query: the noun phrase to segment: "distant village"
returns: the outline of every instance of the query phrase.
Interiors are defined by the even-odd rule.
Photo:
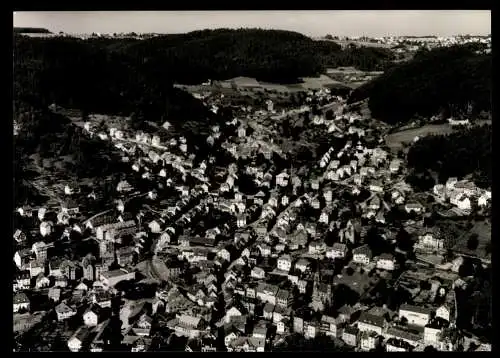
[[[335,346],[354,351],[382,351],[395,352],[423,351],[430,346],[439,351],[456,351],[460,345],[471,350],[491,350],[491,344],[463,334],[456,326],[457,314],[455,288],[469,284],[459,273],[463,261],[472,253],[461,250],[435,225],[429,224],[430,218],[468,218],[490,212],[492,191],[481,189],[467,178],[449,178],[428,192],[417,192],[405,180],[407,170],[404,155],[390,151],[384,143],[388,132],[327,88],[306,91],[305,101],[294,108],[278,109],[271,98],[260,108],[240,105],[233,120],[212,127],[205,141],[213,151],[206,160],[198,160],[194,145],[181,135],[164,136],[173,126],[166,120],[158,133],[148,133],[117,125],[97,126],[101,118],[92,114],[88,121],[76,122],[88,136],[112,143],[129,169],[115,188],[116,197],[108,211],[89,212],[88,205],[103,193],[84,189],[76,183],[60,183],[60,207],[16,207],[16,215],[13,294],[14,330],[20,337],[32,331],[50,351],[56,337],[70,351],[104,352],[118,334],[113,320],[119,319],[118,335],[122,349],[134,352],[160,350],[161,344],[190,352],[201,351],[258,352],[273,351],[290,344],[290,338],[300,336],[309,341],[326,335]],[[302,131],[324,131],[331,139],[331,145],[307,166],[293,166],[279,136],[285,118],[295,122],[304,117]],[[212,92],[215,85],[211,81],[192,93],[216,114],[226,97]],[[216,85],[241,92],[253,92],[257,86],[250,79],[240,78]],[[491,255],[474,255],[484,265],[491,265]],[[404,235],[413,244],[405,248],[400,243]],[[319,103],[327,103],[314,115],[311,109]],[[326,109],[332,109],[333,116],[325,116]]]

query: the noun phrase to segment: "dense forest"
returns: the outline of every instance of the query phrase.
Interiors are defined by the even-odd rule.
[[[29,27],[14,27],[13,30],[14,33],[30,33],[35,34],[33,33],[46,34],[50,34],[51,32],[47,29],[43,28]]]
[[[418,173],[425,173],[429,170],[436,171],[439,175],[439,180],[442,184],[450,177],[461,177],[473,173],[474,182],[479,186],[485,188],[491,187],[492,179],[492,148],[491,144],[492,140],[492,129],[490,124],[461,130],[457,132],[447,135],[433,135],[424,137],[410,147],[407,158],[409,166],[413,168]]]
[[[380,77],[354,90],[349,99],[350,103],[356,102],[368,98],[369,107],[374,117],[391,124],[408,122],[417,115],[429,116],[446,111],[448,115],[459,116],[465,113],[472,116],[482,111],[491,111],[491,88],[492,60],[491,55],[477,53],[477,45],[462,45],[421,51],[410,61],[389,69]]]

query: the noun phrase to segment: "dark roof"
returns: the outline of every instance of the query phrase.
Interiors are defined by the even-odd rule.
[[[384,327],[385,321],[384,317],[378,316],[364,312],[362,312],[360,316],[358,321],[364,323],[373,325],[379,327]]]
[[[26,294],[21,292],[22,293],[18,293],[13,296],[13,302],[14,304],[25,303],[30,303],[30,301],[27,295]]]
[[[344,333],[353,335],[357,335],[359,333],[359,329],[357,327],[353,326],[348,326],[344,328]]]
[[[395,327],[391,327],[387,329],[387,334],[393,336],[397,338],[413,341],[418,341],[421,339],[420,335],[410,332],[402,328]]]

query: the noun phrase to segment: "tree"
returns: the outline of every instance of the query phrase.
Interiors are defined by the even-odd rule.
[[[472,251],[475,251],[479,245],[478,234],[474,233],[470,235],[467,242],[467,248]]]

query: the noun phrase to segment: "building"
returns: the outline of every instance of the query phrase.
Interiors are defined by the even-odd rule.
[[[341,259],[346,257],[347,251],[347,247],[345,244],[341,243],[334,243],[332,248],[328,249],[326,253],[326,257],[331,259],[335,259],[339,258]]]
[[[276,302],[278,307],[287,308],[291,307],[293,303],[293,294],[289,291],[285,289],[279,289],[276,296]]]
[[[76,313],[77,312],[70,307],[65,303],[63,302],[54,308],[57,316],[58,321],[62,321],[70,318],[76,314]]]
[[[356,347],[358,344],[360,333],[358,328],[354,326],[346,326],[342,334],[342,339],[347,345],[351,346]]]
[[[90,336],[91,332],[87,327],[83,326],[78,329],[68,341],[67,345],[71,352],[77,352],[81,350],[82,346],[86,343]]]
[[[290,256],[288,255],[284,255],[277,259],[277,265],[278,269],[287,272],[289,272],[291,268],[292,264],[292,260]]]
[[[122,281],[135,279],[135,272],[128,272],[127,270],[123,269],[117,269],[119,270],[114,270],[101,273],[100,278],[101,281],[105,287],[111,287],[115,286],[118,282]]]
[[[368,245],[365,244],[352,250],[353,258],[353,262],[357,263],[358,264],[367,265],[371,262],[372,254],[371,250]]]
[[[402,304],[399,310],[399,318],[406,318],[409,324],[411,324],[423,327],[429,323],[431,313],[430,309],[423,307],[406,304]]]
[[[362,312],[357,322],[358,329],[362,332],[375,332],[379,335],[383,335],[382,334],[386,327],[387,323],[383,317],[364,312]]]
[[[14,294],[13,299],[13,312],[16,313],[24,310],[29,312],[30,308],[30,301],[27,295],[26,294],[21,292],[22,293],[18,293]]]
[[[391,271],[395,269],[395,259],[393,255],[389,253],[384,253],[379,256],[379,257],[377,261],[377,268],[380,269]]]

